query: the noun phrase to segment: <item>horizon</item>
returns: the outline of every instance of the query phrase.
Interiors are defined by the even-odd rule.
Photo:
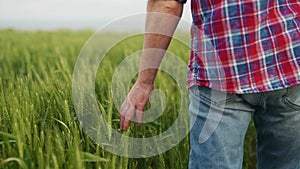
[[[23,1],[13,0],[8,1],[0,0],[0,29],[30,30],[46,30],[69,29],[73,30],[88,29],[96,30],[114,21],[117,21],[121,18],[138,14],[145,14],[147,0],[129,0],[123,1],[111,0],[106,2],[93,0],[51,0],[53,1],[47,0],[40,1],[34,0],[27,0]],[[184,8],[184,12],[182,18],[186,21],[191,22],[190,6],[188,2]],[[125,30],[134,29],[136,25],[134,24],[127,24],[123,26]]]

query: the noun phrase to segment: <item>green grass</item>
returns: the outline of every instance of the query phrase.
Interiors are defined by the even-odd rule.
[[[172,149],[162,154],[148,158],[135,159],[116,156],[104,150],[92,141],[81,129],[72,104],[72,74],[76,59],[84,44],[93,32],[89,31],[69,31],[65,30],[49,32],[39,31],[32,32],[28,31],[0,30],[0,168],[8,169],[15,168],[26,168],[31,169],[35,168],[48,169],[72,168],[133,169],[143,169],[147,168],[160,169],[176,169],[187,168],[189,151],[188,136]],[[126,40],[110,51],[105,58],[97,73],[96,84],[96,93],[102,114],[114,129],[118,129],[119,123],[117,110],[112,101],[109,89],[111,77],[117,65],[129,54],[142,47],[142,36],[137,36]],[[177,117],[180,97],[175,81],[164,72],[159,72],[155,86],[167,92],[168,104],[162,117],[153,122],[138,128],[132,123],[130,131],[125,133],[133,137],[149,137],[163,132],[170,126]],[[246,137],[245,147],[244,168],[249,169],[255,168],[256,162],[254,127],[252,123]],[[170,47],[171,51],[181,56],[183,60],[188,61],[188,49],[181,46],[175,40]],[[115,34],[106,34],[107,38],[118,36]]]

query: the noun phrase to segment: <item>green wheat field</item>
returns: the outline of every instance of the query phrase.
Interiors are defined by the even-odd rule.
[[[7,29],[0,31],[0,168],[7,169],[69,169],[80,168],[111,169],[186,169],[188,165],[189,149],[189,140],[188,136],[172,149],[162,154],[153,157],[136,159],[121,157],[106,151],[96,144],[82,129],[77,118],[72,101],[72,78],[74,66],[84,44],[93,33],[93,31],[87,30],[72,31],[68,30],[46,31],[20,31]],[[111,99],[110,82],[115,69],[126,56],[142,47],[143,35],[126,39],[110,50],[101,64],[96,76],[95,89],[99,107],[103,116],[111,127],[118,130],[119,126],[119,118],[117,110]],[[155,121],[138,127],[134,124],[123,134],[133,137],[151,137],[163,132],[169,128],[177,117],[180,97],[180,92],[176,86],[176,82],[164,72],[159,72],[154,88],[159,88],[166,92],[168,103],[162,115]],[[245,169],[256,169],[255,134],[253,124],[251,124],[246,137],[244,161],[243,165]],[[175,40],[171,44],[169,50],[182,57],[183,61],[188,62],[189,49]],[[108,39],[118,37],[118,33],[107,33],[102,36]]]

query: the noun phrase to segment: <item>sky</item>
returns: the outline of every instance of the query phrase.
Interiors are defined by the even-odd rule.
[[[124,17],[142,13],[145,13],[147,0],[72,0],[0,0],[0,28],[29,29],[76,29],[89,28],[96,29],[114,20],[117,20]],[[189,4],[186,4],[183,16],[185,20],[189,21],[191,20]]]

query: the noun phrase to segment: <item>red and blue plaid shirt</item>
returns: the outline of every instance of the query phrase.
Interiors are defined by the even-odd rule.
[[[232,93],[249,93],[270,91],[284,88],[300,84],[300,0],[191,0],[191,6],[193,18],[193,25],[191,29],[192,40],[190,61],[189,61],[187,82],[189,86],[198,85],[209,87],[215,89]],[[181,3],[185,3],[186,0],[177,0]]]

